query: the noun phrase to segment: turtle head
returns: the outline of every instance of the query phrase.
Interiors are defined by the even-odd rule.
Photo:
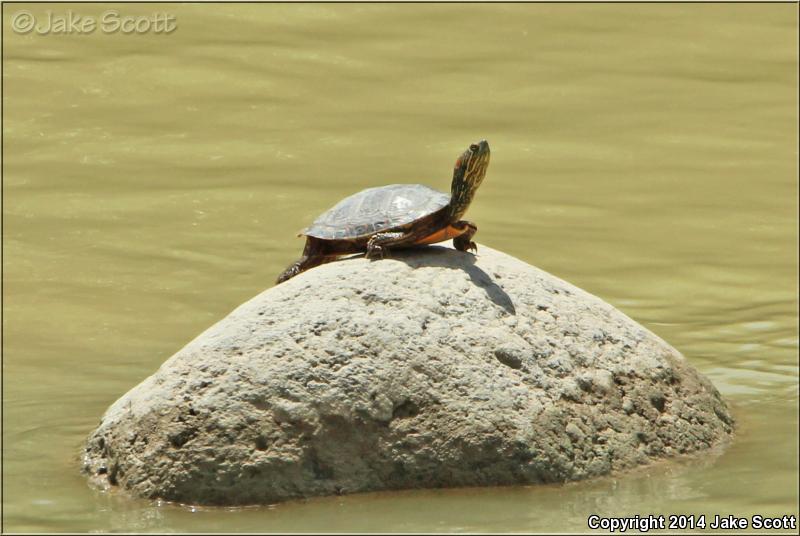
[[[457,159],[454,168],[454,172],[451,189],[451,195],[450,210],[453,220],[458,220],[466,211],[477,189],[484,179],[490,159],[490,153],[489,144],[485,139],[471,145]]]

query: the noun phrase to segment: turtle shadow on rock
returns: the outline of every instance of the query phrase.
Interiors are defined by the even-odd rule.
[[[494,282],[490,275],[476,265],[476,256],[469,252],[463,252],[452,248],[434,245],[427,245],[401,249],[392,250],[386,258],[403,262],[413,269],[424,267],[437,267],[465,271],[468,275],[473,284],[483,289],[491,301],[503,309],[508,314],[515,316],[516,310],[511,298],[498,284]]]

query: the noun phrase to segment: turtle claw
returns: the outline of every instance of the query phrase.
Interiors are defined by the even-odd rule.
[[[463,252],[474,252],[476,255],[478,250],[476,243],[470,240],[466,239],[464,235],[454,238],[453,244],[456,249]]]
[[[385,255],[385,249],[373,243],[369,243],[365,254],[365,258],[373,260],[377,258],[383,259]]]

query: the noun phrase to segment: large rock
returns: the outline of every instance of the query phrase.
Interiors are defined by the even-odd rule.
[[[122,487],[139,496],[199,504],[269,503],[296,497],[386,489],[552,482],[582,479],[644,464],[656,459],[706,449],[730,437],[733,422],[717,390],[672,347],[603,301],[551,275],[483,245],[478,257],[439,246],[394,253],[393,258],[372,262],[358,256],[313,269],[248,301],[174,355],[155,373],[112,405],[87,443],[83,468],[97,481]]]

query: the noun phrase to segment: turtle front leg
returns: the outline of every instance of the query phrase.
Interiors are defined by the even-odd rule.
[[[456,249],[460,251],[466,252],[471,250],[477,253],[477,245],[471,239],[477,231],[477,227],[473,222],[462,220],[452,224],[452,227],[458,230],[462,230],[464,232],[453,239],[453,244]]]
[[[368,258],[374,258],[379,255],[381,259],[384,258],[386,249],[391,246],[396,246],[404,242],[413,238],[412,236],[402,232],[380,232],[372,235],[367,243],[367,248],[365,256]]]

